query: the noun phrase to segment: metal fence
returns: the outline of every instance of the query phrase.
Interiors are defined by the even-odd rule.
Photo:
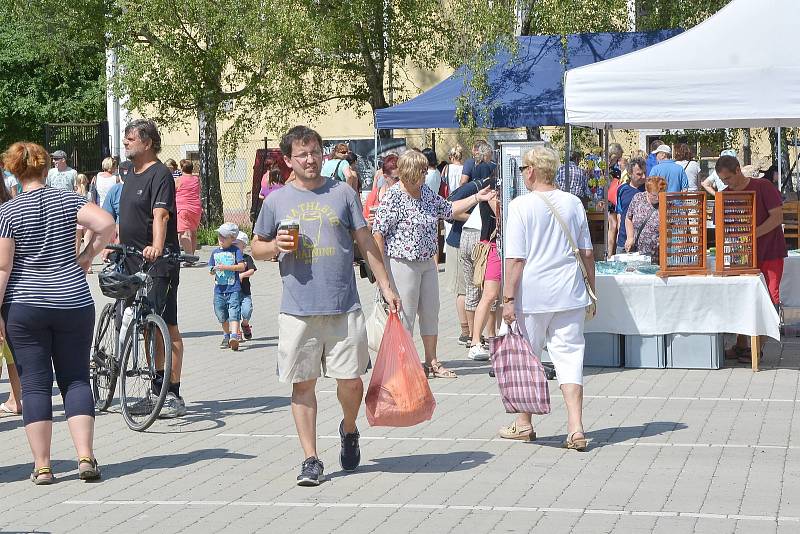
[[[79,172],[89,174],[94,174],[102,170],[101,166],[102,160],[110,155],[108,123],[104,122],[92,123],[44,124],[44,145],[50,154],[57,150],[63,150],[67,155],[68,164]]]

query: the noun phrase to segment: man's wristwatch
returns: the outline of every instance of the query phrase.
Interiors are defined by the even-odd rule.
[[[515,300],[515,297],[510,297],[504,296],[503,299],[503,304],[506,304]]]

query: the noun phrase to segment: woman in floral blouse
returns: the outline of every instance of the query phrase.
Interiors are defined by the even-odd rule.
[[[665,191],[667,186],[665,178],[658,176],[650,176],[645,183],[645,192],[637,193],[633,198],[628,209],[625,222],[627,239],[624,248],[629,252],[638,251],[645,255],[650,255],[654,262],[658,262],[659,234],[659,217],[658,213],[659,193]]]
[[[425,368],[429,377],[452,378],[456,376],[452,371],[444,368],[437,358],[439,301],[438,270],[433,259],[438,250],[438,220],[461,218],[479,202],[492,200],[496,196],[496,192],[487,187],[471,197],[451,203],[441,197],[424,184],[428,166],[427,158],[419,151],[409,150],[398,159],[399,182],[386,192],[376,213],[373,229],[374,236],[385,256],[385,262],[391,279],[402,300],[404,325],[412,332],[417,314],[420,319],[419,329],[425,352]]]

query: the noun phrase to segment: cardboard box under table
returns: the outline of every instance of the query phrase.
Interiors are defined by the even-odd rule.
[[[718,368],[723,358],[719,353],[721,345],[719,333],[735,333],[752,337],[765,336],[780,340],[779,319],[761,276],[738,276],[734,277],[692,276],[661,278],[652,275],[626,274],[597,276],[598,313],[595,319],[586,323],[587,353],[592,339],[590,334],[606,334],[620,336],[669,336],[664,341],[664,366],[691,368]],[[662,363],[656,359],[645,357],[643,364]],[[637,359],[626,353],[626,360],[635,365]],[[636,344],[632,342],[625,342],[629,354]],[[639,343],[638,350],[646,349],[646,344]]]

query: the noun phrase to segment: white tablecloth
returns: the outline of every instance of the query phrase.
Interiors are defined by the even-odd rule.
[[[685,276],[662,279],[652,275],[624,274],[615,276],[597,275],[598,312],[596,318],[586,324],[585,331],[589,333],[613,333],[625,335],[663,335],[675,333],[735,333],[749,336],[764,335],[780,340],[779,317],[772,304],[762,278],[758,276],[741,276],[719,277]]]
[[[788,256],[784,262],[784,270],[780,288],[781,300],[785,307],[800,308],[800,256]]]

